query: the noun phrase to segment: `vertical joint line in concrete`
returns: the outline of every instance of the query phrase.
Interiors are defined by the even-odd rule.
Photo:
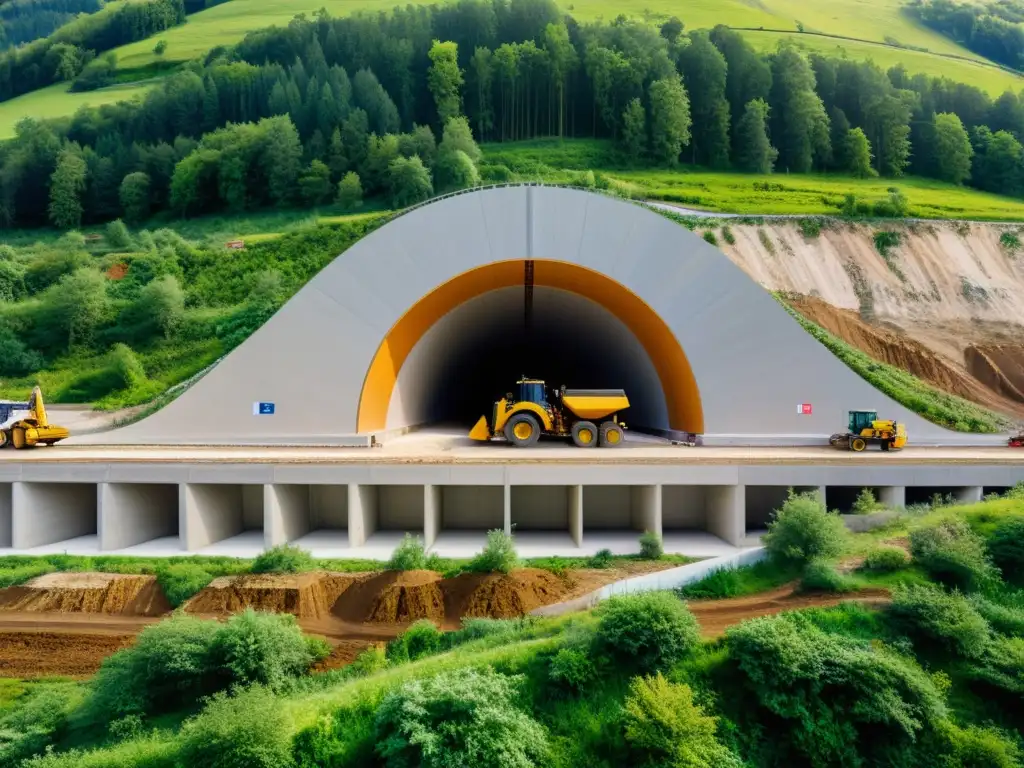
[[[528,347],[531,343],[532,317],[534,290],[534,262],[532,259],[525,261],[524,276],[524,327]]]

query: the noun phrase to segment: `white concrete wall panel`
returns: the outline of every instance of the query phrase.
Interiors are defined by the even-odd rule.
[[[705,530],[707,526],[707,514],[706,487],[701,486],[663,485],[662,490],[662,523],[664,530]]]
[[[331,529],[342,530],[348,528],[348,491],[346,485],[313,485],[309,487],[310,523],[311,530],[324,529]]]
[[[632,516],[632,527],[636,530],[654,532],[661,535],[663,530],[662,519],[662,490],[660,485],[631,486]]]
[[[670,327],[690,361],[703,401],[706,436],[728,440],[732,436],[822,436],[841,428],[850,407],[870,407],[904,421],[917,443],[964,440],[924,420],[879,393],[804,332],[779,304],[718,250],[679,225],[641,206],[578,190],[524,186],[479,191],[444,199],[404,214],[354,245],[306,285],[265,325],[178,399],[143,421],[109,433],[76,437],[75,442],[134,444],[332,442],[355,434],[360,392],[372,359],[387,333],[410,306],[443,283],[472,268],[499,260],[530,258],[562,260],[599,269],[642,298]],[[274,416],[252,416],[253,402],[273,401],[278,409]],[[797,415],[799,403],[812,403],[813,415]]]
[[[18,482],[13,484],[12,495],[12,546],[16,549],[26,549],[97,533],[97,486],[77,483],[57,483],[49,484]]]
[[[381,530],[394,530],[416,532],[424,532],[424,493],[422,485],[389,485],[378,487],[378,511],[377,528]]]
[[[504,506],[505,492],[503,486],[443,486],[442,497],[442,516],[441,525],[443,530],[485,530],[504,529]]]
[[[511,486],[511,520],[514,532],[533,530],[555,530],[564,531],[569,529],[569,487],[563,486]]]
[[[583,525],[585,530],[623,530],[632,528],[632,517],[633,499],[630,486],[583,486]]]
[[[101,483],[98,488],[98,533],[100,551],[107,551],[119,549],[164,537],[178,535],[178,512],[179,494],[177,485],[138,483]]]
[[[351,484],[347,486],[348,492],[348,529],[350,546],[357,547],[365,545],[367,538],[377,530],[378,512],[378,487],[372,486]]]
[[[745,539],[745,501],[744,488],[740,486],[713,486],[706,489],[707,509],[707,530],[734,546],[742,546]]]
[[[244,530],[243,513],[243,487],[238,485],[198,484],[186,484],[180,487],[181,502],[180,507],[179,527],[183,545],[189,551],[195,551],[240,533]]]
[[[267,485],[262,487],[264,495],[263,504],[263,526],[265,544],[268,548],[291,542],[311,531],[310,487],[299,485]]]

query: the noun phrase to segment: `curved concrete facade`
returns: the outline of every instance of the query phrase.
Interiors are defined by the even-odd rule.
[[[532,261],[539,322],[568,329],[559,343],[566,354],[591,346],[574,370],[580,380],[556,382],[581,387],[606,385],[585,380],[587,366],[629,381],[643,426],[700,432],[708,443],[796,443],[843,429],[850,408],[870,408],[905,421],[914,442],[951,443],[971,441],[923,420],[875,390],[801,329],[777,302],[715,248],[677,224],[641,206],[596,194],[563,188],[522,186],[482,190],[439,200],[395,219],[349,249],[300,290],[269,322],[169,406],[133,426],[73,441],[113,444],[229,444],[344,443],[369,433],[428,422],[439,387],[458,387],[481,349],[488,349],[488,326],[498,335],[517,289],[522,292],[525,263]],[[559,290],[587,303],[572,311],[558,310]],[[274,403],[274,415],[253,415],[256,402]],[[484,404],[512,384],[472,396]],[[441,365],[431,351],[464,355]],[[813,406],[811,414],[800,414],[801,403]],[[516,373],[545,375],[534,369]]]

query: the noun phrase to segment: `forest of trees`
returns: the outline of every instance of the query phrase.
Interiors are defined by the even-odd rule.
[[[611,23],[578,24],[548,0],[463,0],[441,6],[409,6],[385,13],[332,18],[325,14],[254,32],[232,49],[216,51],[165,79],[141,101],[81,110],[72,117],[46,124],[24,120],[13,139],[0,145],[0,220],[5,226],[75,225],[123,217],[136,220],[169,207],[180,214],[326,201],[338,195],[352,204],[362,195],[390,195],[392,204],[404,204],[443,189],[507,177],[508,169],[482,164],[475,141],[510,141],[545,136],[613,139],[626,164],[671,166],[681,162],[757,173],[831,171],[858,176],[917,174],[1011,195],[1024,194],[1024,100],[1011,91],[994,100],[977,87],[861,62],[805,54],[786,45],[769,55],[756,53],[740,34],[724,27],[687,33],[676,18],[658,28],[620,18]]]
[[[103,6],[100,0],[9,0],[0,6],[0,49],[5,49],[46,37],[62,26],[72,21],[80,14],[93,14]]]
[[[955,0],[914,0],[908,7],[909,12],[926,25],[938,31],[972,51],[993,61],[1017,70],[1024,69],[1024,3],[1019,0],[998,0],[994,2],[974,4]]]

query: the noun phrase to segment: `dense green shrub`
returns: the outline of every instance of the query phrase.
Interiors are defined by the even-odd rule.
[[[113,248],[123,250],[131,249],[134,245],[131,235],[127,227],[121,219],[115,219],[107,224],[105,230],[105,237],[108,244]]]
[[[920,528],[910,533],[910,548],[913,558],[932,578],[945,584],[967,590],[980,589],[998,579],[998,572],[989,558],[984,540],[963,520],[951,518],[934,525]]]
[[[427,565],[427,558],[423,542],[420,537],[406,533],[392,554],[387,566],[389,570],[404,571],[425,569]]]
[[[587,648],[563,647],[551,659],[548,671],[550,680],[558,687],[575,692],[579,692],[588,686],[597,676],[597,668]]]
[[[1024,606],[1013,606],[999,603],[977,594],[969,596],[971,603],[980,614],[987,621],[994,631],[1004,634],[1013,636],[1024,637]]]
[[[696,583],[682,587],[678,590],[678,594],[685,599],[723,599],[737,596],[741,592],[742,587],[740,574],[734,569],[728,568],[722,568],[711,573]]]
[[[304,674],[312,664],[328,655],[331,647],[322,638],[304,635],[293,615],[285,613],[261,613],[248,609],[242,613],[233,616],[218,630],[211,648],[212,659],[222,674],[227,674],[233,684],[261,683],[272,689],[280,689],[288,679]]]
[[[172,607],[177,608],[211,583],[214,577],[200,565],[189,563],[179,563],[165,566],[158,569],[156,575],[157,580],[160,586]]]
[[[881,546],[868,553],[862,566],[862,570],[878,573],[894,572],[900,570],[909,564],[910,558],[904,550],[898,547],[890,546]]]
[[[637,677],[632,680],[623,713],[625,736],[637,765],[665,766],[665,768],[693,768],[700,766],[719,768],[739,767],[743,764],[731,751],[719,742],[716,736],[718,719],[705,714],[702,708],[694,703],[692,690],[688,685],[670,683],[658,672],[654,677]]]
[[[897,588],[894,592],[889,614],[895,626],[906,633],[917,643],[925,647],[931,646],[964,658],[979,658],[985,654],[991,638],[990,626],[967,598],[958,593],[947,593],[940,589],[929,585],[911,585]]]
[[[660,536],[654,532],[646,531],[639,537],[640,551],[640,558],[647,560],[656,560],[662,557],[663,553],[663,544]]]
[[[598,609],[599,621],[596,637],[598,647],[614,662],[643,671],[653,671],[669,668],[699,642],[699,629],[696,619],[683,602],[669,592],[651,592],[611,598]]]
[[[473,572],[484,573],[509,573],[518,565],[518,557],[512,536],[499,529],[488,531],[486,545],[482,551],[471,560],[468,569]]]
[[[1024,518],[1012,518],[998,525],[989,538],[987,544],[987,550],[994,564],[1000,569],[1005,580],[1017,584],[1024,585]]]
[[[22,584],[38,576],[53,571],[53,567],[45,563],[28,563],[10,568],[6,568],[0,569],[0,588],[5,588],[11,586]]]
[[[996,637],[987,647],[984,656],[968,667],[968,676],[977,684],[982,684],[995,689],[999,692],[1010,694],[1018,705],[1024,704],[1024,639],[1016,637]]]
[[[82,702],[81,688],[67,684],[56,683],[37,686],[11,711],[0,716],[0,766],[14,766],[30,756],[43,752],[44,748],[58,739],[66,726],[69,714]]]
[[[186,722],[181,729],[180,765],[208,768],[291,768],[294,764],[291,752],[291,739],[286,715],[277,698],[268,690],[259,685],[231,696],[222,692],[215,695],[200,714]]]
[[[412,679],[387,694],[377,710],[375,721],[376,752],[385,768],[446,768],[471,765],[481,768],[529,768],[546,765],[547,735],[544,728],[516,705],[522,678],[500,674],[488,669],[462,669],[444,673],[428,679]]]
[[[413,660],[436,653],[441,648],[442,634],[436,625],[427,618],[416,622],[397,638],[389,643],[387,647],[387,659],[401,663]]]
[[[804,591],[845,592],[850,591],[854,588],[849,579],[840,574],[832,563],[824,560],[813,560],[805,566],[799,588]]]
[[[949,722],[942,735],[945,742],[944,768],[1019,768],[1023,756],[1017,743],[996,729],[973,726],[961,728]]]
[[[763,537],[762,541],[770,557],[776,560],[803,564],[819,558],[828,559],[838,557],[842,552],[845,544],[846,532],[842,521],[838,516],[828,513],[824,503],[816,493],[796,494],[791,493],[768,526],[768,533]]]
[[[610,549],[602,549],[587,560],[587,567],[598,569],[606,569],[611,567],[614,561],[614,557]]]
[[[723,238],[727,244],[731,245],[735,245],[735,237],[730,227],[727,225],[723,226],[721,230]]]
[[[726,648],[739,673],[742,689],[733,695],[748,696],[743,703],[744,717],[750,719],[750,727],[770,729],[771,765],[904,765],[907,752],[913,748],[922,733],[932,733],[945,722],[946,712],[942,697],[932,678],[913,661],[879,645],[820,629],[807,617],[795,613],[751,620],[727,631]]]
[[[532,626],[535,622],[533,617],[527,616],[515,619],[463,618],[460,629],[443,633],[443,647],[450,648],[487,637],[492,638],[496,637],[512,639],[524,630]]]
[[[863,488],[858,495],[853,505],[852,510],[854,514],[870,514],[884,508],[877,500],[871,488]]]
[[[256,573],[296,573],[307,572],[315,569],[316,564],[309,552],[295,546],[285,544],[276,546],[261,553],[252,563],[251,572]]]
[[[702,235],[703,239],[710,244],[717,247],[718,243],[717,238],[713,230],[707,230]]]
[[[23,339],[5,324],[0,324],[0,375],[17,376],[22,376],[35,371],[42,367],[44,363],[43,357],[38,353],[28,348]],[[1,266],[6,262],[0,262]]]

